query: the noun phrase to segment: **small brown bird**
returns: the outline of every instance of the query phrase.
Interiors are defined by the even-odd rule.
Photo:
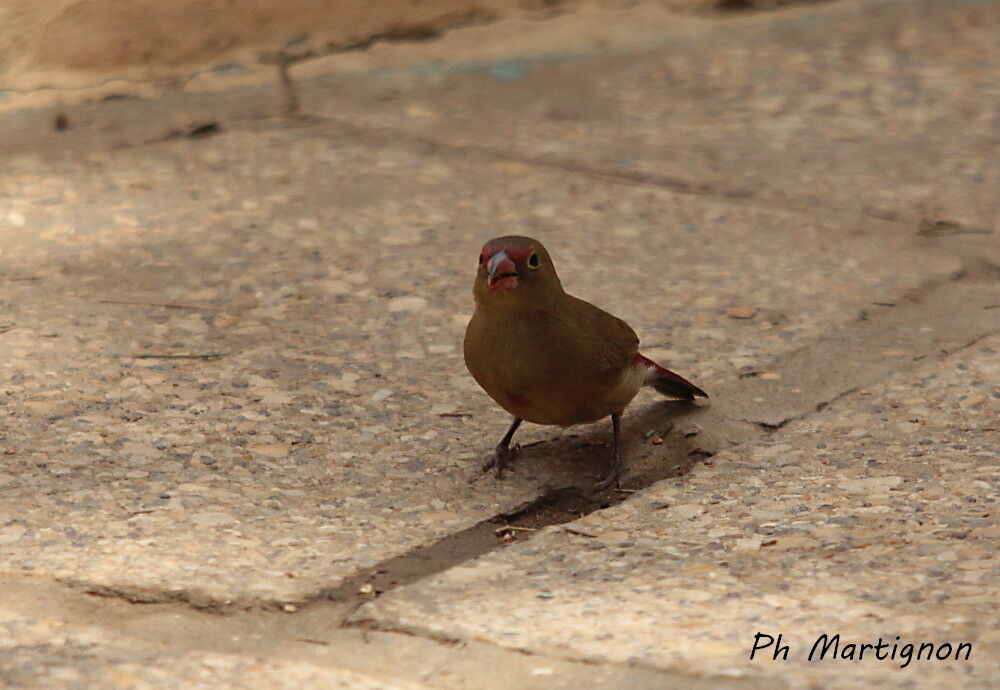
[[[595,487],[599,490],[618,484],[622,468],[620,448],[621,414],[643,386],[650,385],[666,396],[688,400],[708,395],[690,382],[639,354],[636,333],[623,321],[589,303],[565,293],[547,250],[536,240],[516,235],[491,239],[482,248],[474,287],[475,309],[464,338],[464,359],[473,378],[495,401],[515,418],[484,470],[493,468],[498,479],[515,454],[509,442],[524,419],[537,424],[567,426],[592,422],[611,416],[615,451],[609,475]]]

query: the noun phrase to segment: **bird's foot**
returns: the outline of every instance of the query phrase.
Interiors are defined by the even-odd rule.
[[[497,479],[503,479],[504,470],[508,468],[513,462],[520,447],[518,443],[512,448],[501,444],[496,447],[494,455],[482,467],[482,471],[486,472],[492,469]]]
[[[607,477],[595,484],[594,489],[595,492],[603,491],[613,486],[617,490],[622,490],[620,478],[622,467],[616,463],[612,468]]]
[[[597,483],[594,488],[595,492],[603,491],[613,486],[617,490],[622,490],[620,476],[623,469],[623,465],[620,440],[621,434],[621,413],[611,414],[613,437],[613,444],[614,448],[612,458],[611,467],[608,475],[602,480]]]

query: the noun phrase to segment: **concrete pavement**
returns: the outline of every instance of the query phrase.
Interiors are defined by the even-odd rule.
[[[0,185],[0,391],[3,395],[0,554],[8,592],[0,666],[11,685],[439,687],[627,687],[879,684],[987,686],[997,681],[996,572],[998,273],[995,6],[970,2],[842,3],[735,18],[686,18],[637,43],[544,56],[526,49],[482,66],[446,61],[301,79],[301,117],[269,119],[281,106],[273,89],[106,104],[66,111],[75,128],[48,142],[26,112],[3,117],[23,138],[7,142]],[[626,418],[627,493],[592,496],[587,490],[608,460],[606,428],[526,429],[517,472],[501,484],[475,470],[507,422],[465,373],[460,354],[475,255],[484,238],[512,231],[545,240],[569,289],[633,323],[647,351],[708,389],[711,403],[688,408],[641,395]],[[798,648],[820,633],[974,643],[968,662],[805,662]],[[754,632],[774,630],[797,648],[788,664],[748,660]],[[220,119],[221,132],[202,138],[162,135],[208,116]]]

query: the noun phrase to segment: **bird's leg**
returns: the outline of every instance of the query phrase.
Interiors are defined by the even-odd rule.
[[[510,448],[510,443],[516,431],[522,422],[520,418],[514,418],[509,428],[501,441],[497,446],[493,457],[481,467],[484,472],[493,469],[497,479],[502,479],[504,470],[513,460],[516,455],[518,447]]]
[[[602,480],[595,486],[595,490],[600,491],[608,488],[613,485],[617,489],[621,489],[620,477],[623,467],[620,445],[621,425],[621,413],[616,413],[611,415],[613,434],[613,456],[611,468],[607,477]]]

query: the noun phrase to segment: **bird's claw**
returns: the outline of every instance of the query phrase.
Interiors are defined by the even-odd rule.
[[[494,455],[482,467],[482,471],[486,472],[492,469],[495,477],[499,480],[503,479],[504,470],[510,466],[518,453],[520,445],[516,444],[512,448],[501,444],[497,446]]]
[[[595,484],[594,489],[595,492],[603,491],[613,486],[617,490],[622,490],[622,487],[620,479],[620,470],[615,469],[607,477]]]
[[[616,455],[612,462],[612,466],[608,475],[594,486],[594,491],[597,492],[603,491],[611,487],[618,491],[622,491],[621,478],[623,467],[620,457]]]

